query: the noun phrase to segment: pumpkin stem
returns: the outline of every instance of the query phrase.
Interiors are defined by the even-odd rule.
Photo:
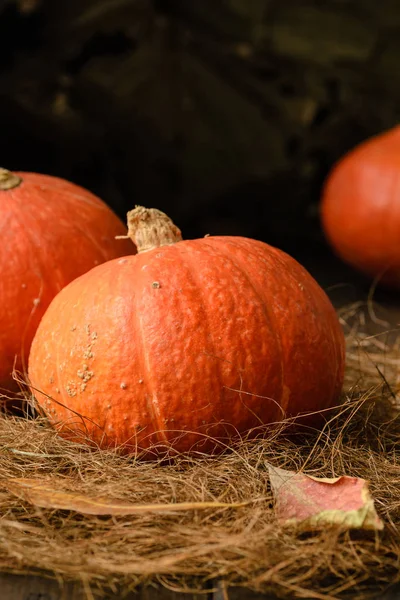
[[[0,191],[4,191],[12,189],[16,187],[22,183],[22,179],[20,177],[4,168],[0,168]]]
[[[138,253],[148,251],[161,246],[174,244],[182,240],[181,231],[166,214],[157,209],[148,209],[141,206],[137,206],[127,213],[128,233],[126,236],[118,236],[119,239],[126,238],[130,238],[137,248]]]

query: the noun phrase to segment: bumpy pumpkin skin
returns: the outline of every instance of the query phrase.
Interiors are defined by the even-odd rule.
[[[336,402],[341,391],[344,367],[344,338],[333,307],[323,291],[305,269],[284,253],[261,242],[239,237],[206,237],[165,246],[103,264],[71,283],[53,300],[37,331],[30,356],[29,375],[38,402],[63,435],[75,439],[82,433],[102,447],[123,446],[129,453],[159,443],[177,451],[197,450],[211,453],[214,444],[203,437],[208,435],[227,442],[235,435],[301,412],[322,410]]]
[[[16,173],[12,177],[20,177],[23,181],[15,187],[0,191],[0,212],[2,227],[2,239],[0,262],[0,387],[9,390],[17,387],[12,378],[13,366],[19,371],[26,369],[31,342],[40,320],[51,300],[66,284],[100,263],[135,251],[133,244],[125,240],[115,240],[115,236],[126,233],[126,227],[110,209],[98,198],[83,188],[58,178],[32,173]]]
[[[338,162],[328,177],[323,192],[321,206],[321,215],[322,223],[327,239],[338,256],[361,272],[372,278],[377,278],[379,282],[390,287],[400,288],[400,125],[359,145]]]

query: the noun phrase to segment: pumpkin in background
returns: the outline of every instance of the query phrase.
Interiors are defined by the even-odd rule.
[[[321,212],[322,225],[328,241],[339,257],[371,278],[377,278],[380,283],[395,287],[400,287],[400,127],[396,127],[361,144],[344,156],[333,169],[327,179],[322,195]]]
[[[2,228],[2,241],[0,257],[0,388],[10,390],[17,387],[12,378],[13,367],[22,371],[27,362],[31,342],[42,315],[52,299],[66,284],[93,267],[103,262],[134,251],[134,245],[115,240],[115,236],[125,233],[126,228],[110,208],[94,195],[81,187],[56,177],[31,173],[13,173],[0,168],[0,216]]]
[[[138,248],[138,254],[111,261],[99,266],[72,282],[57,295],[44,315],[33,342],[29,363],[29,375],[38,403],[63,435],[75,440],[82,434],[103,447],[124,446],[125,451],[144,450],[155,443],[181,452],[194,448],[212,453],[214,443],[205,436],[227,441],[236,435],[298,413],[325,409],[337,401],[342,387],[344,364],[344,337],[334,309],[324,292],[306,270],[286,254],[262,242],[241,237],[219,236],[183,241],[179,230],[161,211],[139,207],[128,213],[129,235]]]

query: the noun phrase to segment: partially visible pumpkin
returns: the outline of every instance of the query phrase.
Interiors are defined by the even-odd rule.
[[[332,170],[326,181],[322,195],[321,210],[322,225],[328,241],[338,256],[358,270],[371,278],[376,278],[380,283],[399,288],[400,284],[400,125],[391,130],[365,141],[342,158]]]
[[[16,387],[12,377],[13,369],[20,370],[26,366],[31,342],[42,315],[52,299],[64,286],[93,267],[105,261],[134,252],[135,248],[131,243],[115,240],[115,236],[123,234],[126,230],[125,226],[106,204],[90,192],[70,182],[51,176],[32,173],[12,173],[0,168],[0,209],[1,235],[0,270],[0,388],[10,390]]]
[[[29,364],[29,375],[38,403],[62,434],[73,439],[84,436],[104,447],[120,446],[131,452],[157,443],[181,452],[195,447],[203,451],[213,451],[214,443],[207,436],[228,442],[233,437],[265,424],[304,412],[324,410],[337,401],[341,390],[344,367],[344,337],[333,307],[324,292],[304,268],[286,254],[262,242],[240,237],[212,237],[183,241],[179,229],[160,211],[138,207],[128,214],[129,232],[139,251],[137,255],[111,261],[93,269],[70,284],[57,295],[44,315],[33,342]]]

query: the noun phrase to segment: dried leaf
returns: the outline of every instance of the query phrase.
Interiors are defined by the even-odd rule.
[[[346,476],[334,478],[319,478],[278,468],[268,464],[271,485],[275,496],[275,509],[278,520],[283,524],[292,525],[302,522],[312,526],[324,524],[331,525],[336,524],[348,529],[383,530],[383,523],[375,512],[374,502],[369,492],[367,483],[364,479]]]
[[[33,505],[42,508],[75,511],[83,514],[98,515],[129,515],[154,512],[166,513],[171,512],[199,510],[213,508],[238,508],[246,505],[246,503],[200,502],[189,502],[165,504],[136,504],[123,501],[111,500],[103,497],[91,498],[81,494],[54,488],[54,482],[50,483],[35,479],[21,478],[15,478],[2,481],[10,492]]]

